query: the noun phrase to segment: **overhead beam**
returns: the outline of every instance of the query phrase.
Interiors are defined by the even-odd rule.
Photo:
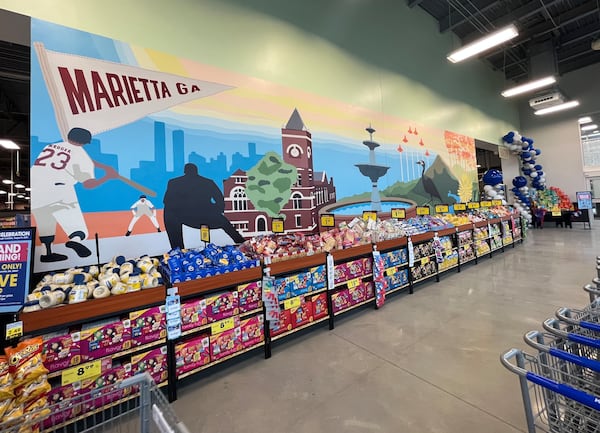
[[[420,4],[423,0],[407,0],[407,3],[410,8],[412,8]]]
[[[464,15],[457,11],[453,11],[449,14],[439,19],[439,28],[441,33],[444,33],[457,27],[469,21],[464,16]],[[482,8],[474,12],[473,16],[481,15],[493,8],[495,6],[497,6],[497,2],[494,0]]]
[[[574,31],[570,32],[563,37],[559,39],[558,45],[562,47],[578,42],[585,39],[594,37],[596,35],[600,34],[600,25],[598,22],[594,22],[578,29]]]
[[[564,62],[559,64],[559,71],[561,74],[565,74],[587,66],[595,63],[600,62],[600,51],[593,51],[585,55],[580,56],[576,59],[574,58],[569,61]]]
[[[579,6],[554,17],[555,26],[550,20],[532,27],[524,32],[527,37],[535,39],[559,29],[564,26],[596,13],[598,9],[595,2],[586,2]]]

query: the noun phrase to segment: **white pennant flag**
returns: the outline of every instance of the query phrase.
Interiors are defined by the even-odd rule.
[[[66,140],[68,131],[75,127],[87,129],[94,135],[133,122],[150,114],[162,111],[176,105],[216,94],[232,88],[232,86],[190,78],[92,58],[46,50],[41,42],[34,45],[62,137]]]

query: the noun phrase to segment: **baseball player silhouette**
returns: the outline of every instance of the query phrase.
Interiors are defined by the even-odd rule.
[[[81,128],[74,128],[69,131],[66,142],[55,143],[45,146],[36,159],[31,169],[31,177],[32,189],[37,192],[32,197],[32,213],[35,218],[40,241],[44,244],[47,253],[40,256],[41,262],[53,262],[66,260],[67,256],[52,251],[52,244],[55,240],[56,224],[60,225],[70,239],[64,245],[73,250],[80,257],[88,257],[92,252],[80,242],[88,237],[87,227],[80,207],[75,189],[75,184],[80,183],[86,188],[94,188],[119,175],[115,169],[109,166],[93,161],[82,147],[91,142],[91,134],[88,130]],[[104,177],[95,179],[95,167],[101,168],[105,173]]]
[[[132,211],[133,216],[131,221],[129,225],[125,236],[130,236],[134,226],[141,217],[145,215],[151,220],[154,226],[158,232],[161,232],[158,222],[156,218],[156,209],[152,203],[147,199],[146,195],[140,195],[139,200],[134,203],[130,208]]]
[[[224,198],[222,192],[212,180],[199,175],[197,165],[189,163],[184,166],[184,175],[170,180],[163,200],[164,204],[164,223],[170,242],[171,248],[179,247],[184,248],[182,225],[198,229],[203,225],[207,225],[212,229],[222,228],[236,243],[243,243],[244,239],[223,214],[224,210]]]

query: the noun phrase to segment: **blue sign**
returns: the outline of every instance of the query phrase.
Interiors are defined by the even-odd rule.
[[[29,292],[30,266],[33,255],[33,241],[35,234],[35,228],[18,228],[14,229],[4,229],[0,230],[0,313],[16,312],[21,309]]]
[[[580,210],[588,209],[592,209],[592,193],[589,191],[585,191],[581,192],[576,192],[578,208]]]

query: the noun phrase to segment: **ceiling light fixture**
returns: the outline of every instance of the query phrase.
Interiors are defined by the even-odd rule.
[[[26,191],[31,191],[31,188],[30,187],[26,187],[25,190]]]
[[[3,190],[0,190],[0,195],[4,195],[8,193],[7,192]]]
[[[24,198],[27,200],[30,200],[30,197],[28,196]]]
[[[13,141],[11,140],[4,139],[0,139],[0,146],[4,147],[5,149],[9,149],[16,150],[20,149],[20,146]]]
[[[590,131],[595,129],[599,126],[596,124],[589,124],[591,125],[582,126],[581,129],[583,131]]]
[[[12,180],[8,179],[4,179],[3,178],[2,183],[5,184],[9,185],[15,183]]]
[[[575,100],[567,102],[566,102],[562,104],[556,105],[546,108],[538,110],[533,113],[536,115],[543,115],[572,108],[579,106],[579,101]]]
[[[484,37],[468,44],[459,49],[454,51],[447,56],[447,58],[450,62],[455,63],[462,61],[503,43],[519,35],[516,27],[512,24],[495,32],[491,33]]]
[[[21,189],[26,187],[24,186],[26,185],[21,184],[15,184],[15,188]]]
[[[549,86],[550,85],[556,83],[556,78],[553,76],[549,76],[535,80],[504,90],[501,95],[505,97],[510,97],[525,93],[534,90]]]
[[[25,196],[22,194],[17,194],[16,197],[20,199],[23,199]]]
[[[578,119],[579,124],[591,123],[592,121],[591,117],[587,116],[583,117]]]

